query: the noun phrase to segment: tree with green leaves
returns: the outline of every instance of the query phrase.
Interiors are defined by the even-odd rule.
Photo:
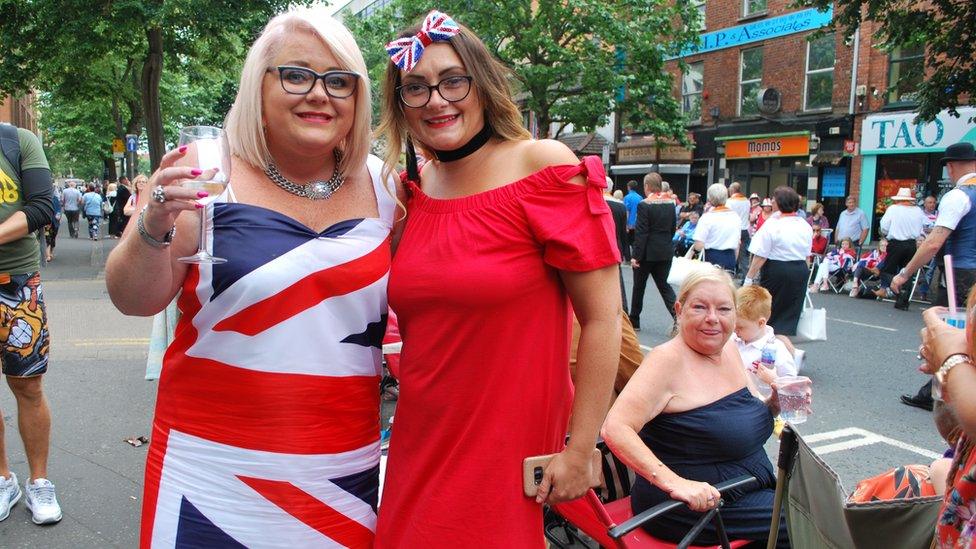
[[[628,127],[658,136],[687,140],[679,103],[672,92],[672,79],[664,69],[665,60],[691,43],[698,34],[692,30],[698,12],[690,3],[665,0],[572,0],[529,2],[525,0],[496,0],[477,2],[462,0],[394,0],[366,18],[350,17],[345,20],[363,50],[374,86],[381,82],[388,59],[383,47],[400,30],[419,21],[426,13],[435,8],[451,15],[478,34],[495,56],[512,71],[517,99],[536,116],[541,137],[550,137],[550,125],[556,124],[555,138],[570,124],[577,131],[587,131],[606,124],[611,113],[618,112]]]
[[[125,119],[126,131],[132,133],[135,127],[146,129],[152,168],[156,168],[165,150],[164,73],[167,66],[181,70],[192,64],[204,78],[212,77],[207,72],[226,75],[227,67],[239,67],[247,46],[271,17],[294,3],[285,0],[14,0],[0,0],[0,83],[0,93],[18,94],[30,90],[55,91],[88,84],[85,80],[103,78],[105,74],[94,70],[101,62],[116,69],[122,81],[102,82],[109,85],[126,87],[125,93],[118,94],[119,107],[128,102],[130,116]],[[222,96],[212,98],[215,103],[226,102],[227,91],[223,76],[216,76]],[[186,105],[176,100],[169,105],[179,111]],[[169,112],[167,118],[180,119],[180,114]]]
[[[796,0],[797,7],[816,7],[822,10],[834,5],[834,18],[832,24],[825,32],[836,30],[851,36],[867,22],[873,23],[876,30],[872,38],[883,49],[890,51],[895,48],[924,49],[926,71],[915,93],[919,120],[932,121],[940,111],[948,109],[954,113],[957,106],[976,101],[976,2],[969,0],[931,0],[923,2],[906,2],[890,0]]]

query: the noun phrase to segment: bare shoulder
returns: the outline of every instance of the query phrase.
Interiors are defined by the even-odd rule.
[[[661,378],[670,378],[671,374],[675,370],[674,366],[679,363],[682,359],[681,353],[676,344],[674,339],[652,348],[650,352],[645,356],[639,368],[654,372],[655,376]]]
[[[577,165],[579,161],[575,154],[564,144],[558,141],[550,139],[542,140],[527,140],[519,143],[517,151],[521,152],[528,171],[534,173],[549,166],[560,165]],[[580,177],[570,180],[583,185],[584,180]]]

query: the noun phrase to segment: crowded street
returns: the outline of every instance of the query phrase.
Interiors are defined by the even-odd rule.
[[[64,234],[58,242],[56,259],[43,269],[51,335],[51,364],[46,386],[54,420],[50,461],[65,519],[57,525],[41,528],[30,523],[29,512],[18,505],[0,525],[0,545],[6,549],[49,547],[95,548],[136,546],[147,445],[135,447],[124,440],[149,436],[157,383],[144,380],[151,319],[122,316],[110,302],[104,283],[104,261],[116,240],[69,239]],[[797,345],[807,353],[800,373],[813,379],[813,415],[797,429],[839,476],[849,493],[858,481],[897,466],[915,463],[928,464],[945,450],[929,412],[900,404],[899,395],[915,391],[925,378],[916,371],[916,356],[923,304],[912,303],[909,312],[894,310],[891,303],[849,298],[846,294],[813,294],[814,306],[827,308],[828,341]],[[639,337],[642,346],[651,347],[666,340],[672,323],[656,291],[647,292]],[[9,393],[0,393],[0,405],[7,433],[16,431],[16,408]],[[12,468],[25,468],[25,458],[19,437],[6,439]],[[384,401],[384,419],[393,413],[396,401]],[[765,447],[773,457],[778,444],[772,438]],[[630,268],[624,268],[625,284],[630,297]]]

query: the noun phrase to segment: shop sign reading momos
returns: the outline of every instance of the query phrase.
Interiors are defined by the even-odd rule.
[[[730,140],[725,143],[726,153],[726,159],[740,159],[770,157],[803,156],[809,155],[809,137],[805,135],[794,135],[790,136],[780,136],[735,140]]]

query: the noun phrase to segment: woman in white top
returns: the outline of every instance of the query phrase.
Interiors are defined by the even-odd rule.
[[[791,188],[782,185],[774,190],[772,199],[773,209],[779,213],[769,218],[755,234],[748,249],[753,255],[744,285],[750,285],[761,272],[761,284],[772,294],[772,312],[767,322],[778,335],[795,335],[803,305],[809,271],[806,260],[811,248],[813,235],[811,226],[796,215],[799,204],[799,195]]]
[[[734,274],[741,235],[741,219],[738,213],[726,206],[726,202],[729,196],[726,187],[719,182],[710,186],[707,191],[707,201],[713,207],[708,212],[702,215],[694,234],[694,250],[704,250],[704,259]]]

